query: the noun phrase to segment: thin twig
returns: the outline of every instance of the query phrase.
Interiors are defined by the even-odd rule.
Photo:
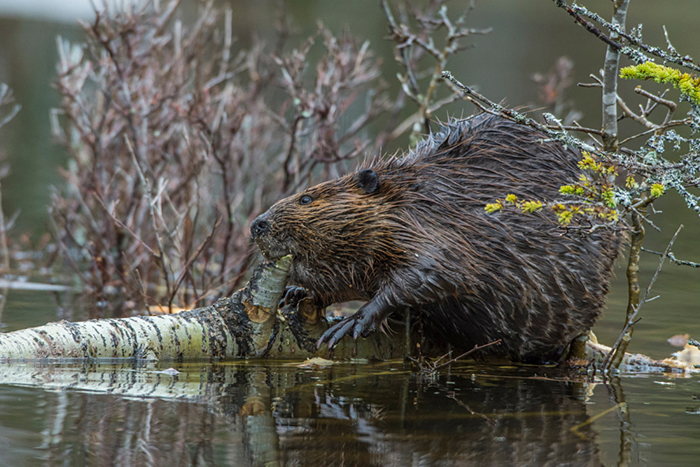
[[[6,227],[3,208],[2,207],[2,186],[0,183],[0,250],[2,257],[3,271],[7,274],[10,270],[10,258],[7,241],[6,231]]]
[[[657,268],[650,282],[645,291],[644,295],[637,305],[632,305],[633,311],[627,318],[626,323],[615,344],[606,358],[602,366],[603,371],[608,372],[611,368],[618,369],[623,358],[627,347],[631,339],[631,335],[634,325],[638,321],[637,316],[642,307],[648,300],[649,294],[657,278],[665,260],[669,253],[678,235],[684,226],[681,224],[673,236],[662,255]]]
[[[476,345],[471,349],[456,357],[442,364],[432,368],[432,372],[436,371],[443,367],[452,363],[477,351],[490,346],[495,345],[500,345],[502,341],[500,339],[490,342],[486,344],[480,345]]]
[[[644,90],[640,85],[634,88],[634,92],[650,99],[657,103],[661,104],[667,107],[672,111],[675,111],[677,105],[675,102],[668,100]]]
[[[678,265],[688,266],[695,268],[700,268],[700,263],[685,260],[681,260],[677,259],[672,251],[669,251],[667,255],[668,259],[674,263]],[[661,256],[665,253],[659,252],[645,248],[641,250],[658,256]]]
[[[166,285],[166,292],[167,296],[171,296],[172,291],[171,290],[169,276],[165,262],[163,245],[160,237],[159,230],[157,225],[155,209],[155,203],[151,191],[151,186],[145,177],[127,135],[124,135],[124,140],[131,155],[143,187],[144,193],[147,199],[153,225],[154,233],[158,247],[158,253],[154,256],[157,259],[162,271]]]
[[[0,108],[6,105],[14,104],[11,109],[8,114],[3,117],[0,121],[0,128],[7,124],[11,120],[14,118],[21,109],[21,105],[13,103],[15,102],[10,89],[5,83],[0,83]]]
[[[576,23],[581,25],[587,30],[607,44],[611,48],[617,50],[621,49],[622,45],[617,42],[610,37],[609,37],[580,15],[572,8],[568,6],[564,0],[554,0],[554,3],[559,7],[563,9],[573,17]]]
[[[173,289],[167,301],[169,310],[171,309],[173,301],[182,281],[186,276],[195,260],[197,259],[204,249],[204,248],[210,244],[213,236],[217,228],[220,224],[222,218],[218,218],[215,223],[211,231],[205,240],[200,245],[195,253],[190,256],[182,267],[181,271],[174,283]]]

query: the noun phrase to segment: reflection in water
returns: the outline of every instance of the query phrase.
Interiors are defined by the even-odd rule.
[[[7,400],[0,399],[0,432],[15,438],[14,452],[40,447],[33,459],[17,458],[22,464],[155,465],[450,465],[488,464],[519,465],[600,465],[600,456],[595,435],[584,405],[584,384],[512,377],[484,376],[484,370],[475,367],[427,381],[399,364],[343,365],[326,369],[304,370],[294,365],[230,364],[181,367],[182,374],[171,376],[156,373],[156,369],[109,366],[93,368],[60,367],[32,368],[37,384],[60,386],[58,380],[73,381],[74,391],[40,392],[45,403],[37,405],[35,395],[29,412],[42,419],[41,440],[33,444],[19,435],[21,421],[5,417]],[[0,395],[28,389],[1,387]]]
[[[570,429],[587,421],[579,386],[524,380],[472,380],[467,377],[453,377],[450,385],[443,381],[423,385],[414,374],[403,373],[398,375],[370,376],[339,383],[329,383],[300,388],[296,398],[288,393],[281,400],[283,408],[273,406],[276,422],[284,431],[279,430],[279,444],[284,464],[308,459],[319,465],[342,464],[407,465],[463,464],[472,462],[515,465],[530,463],[534,465],[557,465],[568,462],[597,465],[598,450],[589,424],[575,435]]]
[[[620,409],[620,447],[618,465],[629,465],[631,460],[630,455],[632,450],[633,438],[631,430],[631,423],[630,416],[624,392],[619,377],[613,377],[607,387],[611,394],[612,398]]]

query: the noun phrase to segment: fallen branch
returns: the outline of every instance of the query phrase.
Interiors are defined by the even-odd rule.
[[[326,351],[317,351],[315,343],[328,326],[322,310],[316,308],[310,299],[302,300],[298,305],[285,307],[278,311],[277,307],[285,288],[292,257],[288,256],[279,260],[261,264],[256,269],[246,287],[234,293],[232,297],[219,300],[211,306],[175,314],[114,319],[93,320],[75,323],[64,321],[0,335],[0,362],[73,359],[92,360],[108,359],[161,360],[229,359],[234,358],[306,358],[326,355]],[[386,360],[403,357],[406,348],[405,338],[412,338],[402,333],[394,335],[377,332],[368,338],[355,341],[346,338],[332,351],[336,359],[367,358]]]
[[[59,359],[106,359],[123,358],[144,360],[185,359],[218,359],[257,355],[261,351],[255,336],[267,334],[268,317],[274,314],[286,282],[292,257],[286,257],[274,262],[260,265],[245,288],[238,291],[231,298],[220,300],[211,306],[177,314],[157,316],[142,316],[130,318],[93,320],[75,323],[64,321],[0,335],[0,361]]]

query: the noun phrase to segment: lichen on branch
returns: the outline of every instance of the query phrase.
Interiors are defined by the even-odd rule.
[[[633,66],[625,67],[620,70],[620,77],[627,79],[652,80],[658,83],[667,84],[671,84],[693,103],[700,106],[700,78],[673,68],[647,61],[647,62]]]

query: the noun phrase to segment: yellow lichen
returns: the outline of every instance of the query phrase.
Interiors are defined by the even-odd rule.
[[[610,208],[615,208],[616,204],[616,202],[614,198],[614,193],[612,189],[610,188],[606,188],[601,192],[601,196],[605,205]]]
[[[700,78],[691,75],[687,73],[683,73],[679,70],[661,65],[649,61],[638,65],[622,68],[620,72],[620,77],[628,79],[652,80],[658,83],[667,84],[671,84],[694,103],[700,106]]]
[[[589,152],[583,151],[582,154],[582,160],[578,162],[579,167],[584,170],[589,170],[598,171],[602,165],[596,162]]]
[[[502,203],[498,202],[494,203],[490,203],[486,204],[485,209],[486,213],[493,213],[498,211],[502,211],[503,207]]]
[[[573,215],[570,211],[566,210],[562,210],[564,211],[560,211],[557,215],[559,223],[564,226],[568,225],[571,221],[573,217]]]
[[[543,206],[542,202],[538,201],[525,201],[521,203],[520,207],[523,212],[527,213],[531,213],[540,210]]]
[[[563,194],[574,194],[575,192],[575,187],[571,185],[564,185],[560,187],[559,192]]]
[[[665,188],[663,184],[660,184],[656,183],[658,184],[653,184],[650,189],[650,193],[652,197],[657,198],[663,195],[665,191]]]

